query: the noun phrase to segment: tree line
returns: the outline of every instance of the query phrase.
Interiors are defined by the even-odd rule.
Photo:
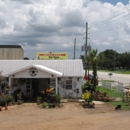
[[[104,51],[99,53],[98,56],[99,57],[98,62],[98,67],[102,69],[106,69],[117,70],[123,70],[121,69],[126,70],[130,70],[130,52],[119,53],[114,50],[110,49],[108,49]]]
[[[114,50],[110,49],[106,49],[105,51],[101,52],[98,54],[98,50],[93,50],[88,53],[87,57],[85,57],[82,55],[79,57],[82,59],[83,63],[84,69],[88,69],[88,67],[92,67],[92,65],[88,62],[91,62],[92,59],[90,57],[90,53],[95,52],[95,56],[97,57],[97,68],[101,69],[112,70],[130,70],[130,54],[129,50],[128,52],[119,53]]]

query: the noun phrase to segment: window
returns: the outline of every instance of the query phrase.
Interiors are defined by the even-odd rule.
[[[72,89],[72,80],[66,80],[66,89]]]

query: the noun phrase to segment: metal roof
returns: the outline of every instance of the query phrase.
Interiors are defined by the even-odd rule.
[[[64,74],[63,76],[66,77],[82,77],[84,76],[83,71],[83,69],[82,60],[78,59],[79,60],[0,60],[0,71],[2,71],[2,75],[4,76],[9,75],[7,74],[23,69],[21,68],[26,68],[27,66],[36,65],[38,66],[39,65],[46,67],[49,69],[51,69],[55,71],[57,71]]]
[[[0,48],[21,48],[23,50],[22,46],[20,45],[0,45]]]

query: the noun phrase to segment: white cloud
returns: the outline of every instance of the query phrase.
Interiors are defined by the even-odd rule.
[[[108,42],[103,42],[102,45],[108,46],[112,45]]]
[[[26,56],[34,59],[36,52],[59,51],[68,52],[69,58],[73,58],[73,42],[75,37],[77,40],[77,44],[76,44],[78,51],[76,51],[76,56],[78,59],[81,52],[81,47],[84,43],[83,37],[85,37],[85,26],[87,21],[90,29],[87,31],[90,33],[89,36],[91,40],[91,44],[92,48],[97,48],[99,52],[108,49],[108,48],[116,50],[118,52],[122,52],[127,51],[130,47],[129,41],[130,25],[130,19],[129,15],[130,11],[130,4],[124,5],[119,1],[115,6],[109,3],[102,3],[98,1],[84,0],[25,0],[0,0],[0,44],[21,44],[24,50]],[[115,16],[121,14],[118,17],[114,18],[112,22],[105,22],[110,18]],[[100,25],[103,20],[105,24]],[[122,14],[120,13],[127,11],[126,13]],[[122,17],[127,14],[128,16]],[[112,29],[114,28],[120,28],[118,29]],[[103,31],[108,30],[110,31]]]

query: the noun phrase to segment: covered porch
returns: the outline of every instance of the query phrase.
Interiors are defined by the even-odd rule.
[[[27,99],[32,99],[32,100],[36,99],[37,95],[44,91],[48,88],[52,88],[52,86],[55,90],[55,93],[58,94],[58,77],[62,77],[63,73],[59,72],[44,66],[40,65],[31,65],[26,67],[15,71],[9,74],[8,74],[10,90],[9,92],[10,94],[14,94],[15,91],[20,90],[26,98]]]

